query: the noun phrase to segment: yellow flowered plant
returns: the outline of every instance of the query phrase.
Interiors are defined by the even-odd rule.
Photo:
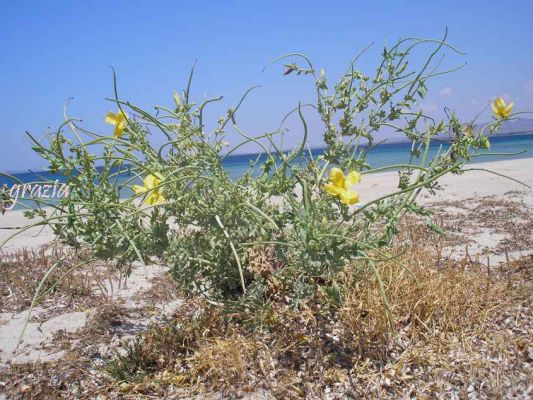
[[[359,196],[357,192],[352,189],[353,186],[360,182],[361,175],[356,171],[351,171],[346,177],[342,170],[338,168],[332,168],[329,175],[329,182],[324,185],[324,189],[326,192],[339,198],[342,203],[348,205],[359,203]]]
[[[105,122],[112,125],[115,125],[114,136],[118,138],[122,137],[124,130],[126,127],[126,122],[128,117],[127,114],[120,110],[116,114],[112,112],[108,112],[105,118]]]
[[[417,216],[436,232],[443,232],[432,220],[431,213],[416,202],[418,192],[433,194],[441,177],[468,171],[467,162],[490,147],[489,136],[501,128],[502,122],[521,115],[500,99],[494,102],[495,118],[487,125],[460,125],[461,120],[455,112],[447,109],[440,119],[432,121],[429,116],[403,111],[418,109],[426,92],[426,81],[432,76],[430,62],[408,62],[409,52],[423,43],[433,43],[438,51],[446,41],[401,40],[384,51],[374,76],[351,71],[351,66],[333,83],[302,54],[292,54],[285,65],[293,75],[306,75],[313,80],[312,89],[319,89],[311,108],[292,109],[287,115],[298,111],[301,126],[296,148],[282,146],[287,118],[281,121],[281,129],[258,136],[246,136],[233,118],[247,94],[232,108],[227,109],[218,120],[203,120],[212,114],[204,108],[218,98],[209,98],[197,103],[190,91],[192,72],[184,92],[175,92],[172,106],[145,111],[118,98],[105,118],[109,136],[103,136],[81,129],[77,132],[60,128],[51,141],[30,139],[34,149],[46,162],[49,170],[63,173],[70,195],[61,199],[58,218],[45,218],[60,239],[70,244],[88,243],[92,255],[105,260],[113,259],[127,273],[135,261],[149,261],[155,256],[171,268],[173,277],[182,289],[235,312],[243,310],[264,310],[264,306],[279,300],[277,283],[264,274],[246,273],[246,264],[265,261],[270,275],[274,274],[283,280],[283,306],[297,307],[317,299],[328,306],[343,307],[342,275],[355,260],[362,267],[370,268],[379,281],[379,269],[374,268],[368,249],[389,250],[404,214]],[[364,143],[376,143],[379,133],[393,126],[409,141],[405,164],[399,164],[398,185],[367,201],[358,186],[363,174],[396,167],[387,163],[384,168],[376,168]],[[236,176],[226,169],[227,156],[251,142],[258,144],[265,153]],[[434,153],[430,150],[446,135],[451,135],[450,147]],[[228,129],[239,131],[229,149],[221,154]],[[313,139],[306,118],[313,111],[313,128],[322,135]],[[321,155],[304,151],[312,144],[324,147]],[[127,184],[132,196],[126,202],[118,196]],[[25,213],[29,218],[41,216],[39,209]],[[291,63],[296,56],[305,62]],[[300,194],[301,201],[295,201],[295,193]],[[412,76],[406,86],[404,76]],[[0,187],[0,212],[3,195]],[[496,97],[487,99],[488,106]],[[388,307],[384,307],[390,322]]]
[[[133,189],[136,194],[149,193],[145,200],[145,204],[154,205],[160,204],[166,201],[166,200],[162,194],[159,185],[165,178],[159,173],[154,173],[156,174],[151,174],[145,177],[143,181],[143,186],[138,185],[134,185]]]
[[[505,119],[509,117],[511,115],[514,104],[513,102],[506,104],[504,100],[500,97],[501,98],[498,98],[491,104],[494,115],[498,118],[502,118]]]

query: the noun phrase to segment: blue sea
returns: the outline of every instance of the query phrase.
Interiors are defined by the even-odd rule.
[[[471,163],[475,163],[533,157],[533,132],[525,134],[495,136],[490,138],[491,148],[482,152],[483,156],[473,158]],[[371,148],[368,153],[367,162],[374,168],[397,164],[409,163],[409,150],[411,146],[407,141],[402,143],[382,143]],[[242,154],[238,155],[231,155],[224,159],[223,164],[233,178],[241,176],[248,170],[250,163],[259,157],[264,159],[264,155],[256,154]],[[56,180],[63,182],[61,176],[56,176],[46,171],[28,171],[10,174],[23,183],[40,182],[47,181],[52,182]],[[429,159],[436,154],[441,146],[444,151],[449,145],[445,142],[433,141],[430,147]],[[17,182],[6,176],[0,175],[0,187],[5,184],[10,187]],[[324,149],[312,149],[313,155],[318,157]],[[19,203],[15,208],[24,208]],[[25,202],[27,206],[33,206],[29,203]],[[126,196],[130,194],[122,192]]]
[[[471,163],[497,161],[533,157],[533,132],[525,134],[495,136],[490,138],[491,148],[477,153],[484,155],[472,159]],[[404,164],[409,162],[409,151],[411,147],[411,142],[399,142],[395,143],[385,143],[379,144],[369,150],[367,158],[367,162],[373,168],[377,168],[397,164]],[[254,160],[260,155],[256,154],[245,154],[228,157],[224,164],[234,178],[240,176],[246,171],[251,160]],[[441,146],[444,152],[449,146],[449,142],[444,141],[433,141],[430,145],[428,159],[430,159],[436,154]],[[312,152],[315,157],[323,153],[323,149],[313,149]]]

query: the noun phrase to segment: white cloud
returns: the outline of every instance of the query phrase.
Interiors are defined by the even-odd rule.
[[[453,91],[452,87],[443,87],[445,88],[441,89],[439,93],[443,96],[446,96],[444,97],[451,95]]]
[[[527,94],[533,95],[533,80],[529,80],[531,81],[526,82],[525,86],[525,90]]]

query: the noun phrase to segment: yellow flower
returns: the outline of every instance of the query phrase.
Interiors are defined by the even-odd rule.
[[[143,186],[138,185],[134,185],[133,189],[136,194],[145,193],[149,193],[145,200],[145,204],[154,205],[160,204],[166,201],[166,200],[162,194],[160,188],[158,187],[164,178],[160,173],[156,173],[153,175],[151,174],[145,177],[143,181]]]
[[[119,110],[116,114],[112,112],[107,113],[105,118],[105,122],[112,125],[115,125],[114,134],[115,137],[120,138],[123,134],[123,132],[126,126],[126,121],[128,117],[127,114]]]
[[[507,105],[506,105],[504,100],[500,97],[501,98],[498,98],[491,104],[493,112],[496,117],[505,119],[509,117],[511,115],[513,106],[514,106],[514,103],[512,102]]]
[[[332,168],[329,176],[330,182],[324,185],[324,189],[326,192],[339,198],[342,203],[349,205],[355,204],[359,202],[359,194],[352,189],[354,185],[360,182],[360,175],[357,171],[352,171],[345,177],[344,173],[338,168]]]

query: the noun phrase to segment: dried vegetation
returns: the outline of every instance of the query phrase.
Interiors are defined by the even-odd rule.
[[[79,348],[73,347],[65,360],[55,363],[14,366],[1,374],[5,390],[14,398],[191,398],[194,394],[202,398],[233,398],[252,394],[250,398],[327,398],[526,398],[531,395],[533,318],[531,311],[532,255],[492,267],[468,257],[458,260],[441,256],[444,240],[415,221],[405,221],[401,237],[390,251],[399,257],[376,264],[381,276],[381,283],[373,273],[353,265],[344,272],[337,299],[329,293],[320,293],[296,310],[281,297],[259,311],[225,312],[198,299],[188,299],[171,320],[149,328],[113,357],[97,362]],[[120,310],[109,309],[95,316],[85,341],[98,340],[111,327],[106,321],[122,317]],[[253,267],[260,273],[269,270],[268,257],[258,254]],[[161,288],[169,284],[158,278]],[[381,298],[386,293],[387,305]]]

